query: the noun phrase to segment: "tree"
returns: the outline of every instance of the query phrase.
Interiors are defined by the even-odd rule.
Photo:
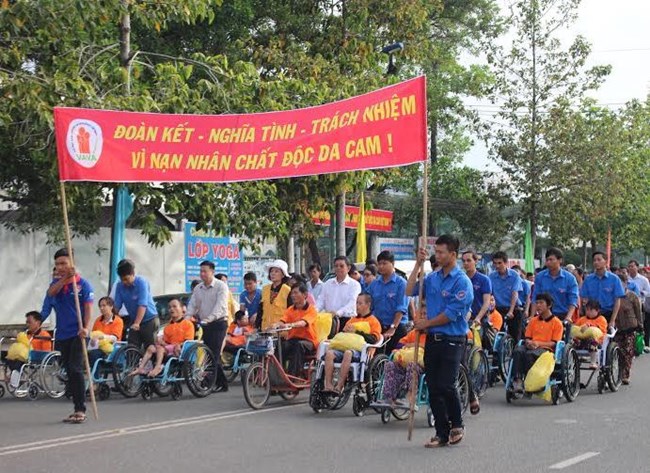
[[[571,190],[575,184],[573,175],[561,171],[582,165],[572,157],[554,155],[547,136],[555,125],[549,115],[549,109],[557,103],[575,106],[588,90],[597,88],[611,69],[607,66],[598,66],[587,70],[585,66],[591,46],[579,35],[566,50],[558,38],[558,32],[575,20],[579,0],[521,0],[514,3],[507,22],[512,25],[513,40],[509,49],[492,51],[488,56],[497,77],[493,100],[502,106],[497,116],[500,122],[489,131],[491,155],[506,175],[502,185],[510,189],[514,197],[521,201],[523,210],[522,220],[530,219],[534,247],[538,228],[547,226],[555,209],[555,195],[562,189]]]

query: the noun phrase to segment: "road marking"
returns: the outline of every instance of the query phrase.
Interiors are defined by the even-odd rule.
[[[576,424],[578,421],[575,419],[558,419],[554,420],[554,423],[559,424],[565,424],[567,425],[572,424]]]
[[[107,430],[93,433],[89,433],[38,441],[10,446],[0,447],[0,457],[10,455],[35,451],[111,438],[116,437],[179,427],[184,427],[197,424],[234,418],[289,409],[306,404],[306,401],[289,405],[259,410],[253,410],[247,409],[178,419]]]
[[[555,464],[550,466],[549,469],[563,469],[596,456],[600,454],[600,452],[588,452]]]

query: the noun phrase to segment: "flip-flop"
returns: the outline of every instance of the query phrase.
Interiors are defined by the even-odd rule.
[[[464,428],[462,427],[456,427],[458,428],[453,428],[450,430],[449,439],[449,444],[451,445],[455,445],[461,442],[464,436]]]
[[[424,445],[425,448],[438,448],[443,447],[448,445],[448,441],[444,441],[440,438],[436,436],[437,437],[433,437],[427,442]]]
[[[477,400],[475,403],[471,403],[470,406],[470,413],[473,415],[477,415],[480,411],[480,404]]]
[[[85,422],[86,420],[86,415],[84,414],[75,414],[73,418],[70,422],[72,424],[81,424]]]
[[[66,418],[65,418],[61,421],[64,423],[72,423],[73,419],[77,416],[76,415],[74,412],[73,414],[71,414]]]

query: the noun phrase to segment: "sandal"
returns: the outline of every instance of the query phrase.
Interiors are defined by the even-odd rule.
[[[425,448],[437,448],[447,446],[448,442],[441,439],[440,437],[436,436],[437,437],[433,437],[427,442],[424,445]]]
[[[84,413],[75,413],[74,417],[73,418],[70,423],[73,424],[81,424],[85,422],[86,420],[86,414]]]
[[[449,444],[451,445],[455,445],[461,442],[464,436],[464,428],[462,427],[456,427],[458,428],[453,428],[450,430],[449,439]]]
[[[153,378],[159,375],[163,371],[163,367],[162,366],[157,369],[155,366],[147,375],[149,378]]]
[[[63,423],[72,423],[73,419],[75,419],[76,415],[76,413],[72,413],[74,414],[71,414],[67,417],[62,420]]]
[[[470,413],[473,415],[477,415],[480,411],[480,404],[478,400],[477,400],[470,404]]]

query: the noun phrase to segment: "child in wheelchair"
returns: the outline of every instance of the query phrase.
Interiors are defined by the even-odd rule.
[[[328,348],[324,356],[324,386],[323,393],[339,396],[342,393],[350,370],[350,366],[353,361],[360,361],[361,352],[353,349],[340,350]],[[370,344],[377,343],[381,335],[381,324],[377,318],[371,313],[372,298],[368,293],[358,295],[356,303],[357,315],[349,320],[342,331],[343,333],[356,334],[362,337],[365,343]],[[337,385],[333,386],[334,363],[341,363]],[[360,324],[364,323],[369,326],[369,331],[361,330]]]
[[[155,345],[148,346],[138,367],[131,374],[132,376],[145,374],[152,379],[157,376],[163,371],[163,364],[165,357],[173,356],[177,357],[180,355],[183,343],[189,340],[194,340],[195,329],[193,324],[189,319],[184,319],[184,315],[181,300],[174,298],[168,302],[168,309],[171,317],[170,322],[164,329],[162,337],[159,337]],[[146,374],[145,368],[155,354],[155,366]]]
[[[588,350],[590,355],[590,369],[598,369],[597,352],[602,344],[604,336],[607,332],[608,323],[605,317],[600,314],[600,305],[598,301],[589,299],[586,305],[586,315],[578,319],[571,329],[571,336],[574,340],[575,344],[575,348],[582,350]]]
[[[545,293],[541,293],[536,296],[535,307],[536,305],[536,316],[531,318],[526,329],[524,342],[516,347],[513,353],[512,366],[513,388],[514,392],[523,392],[523,379],[529,370],[540,356],[547,351],[554,351],[557,342],[561,341],[563,336],[563,325],[561,321],[551,313],[551,309],[553,301],[550,295]]]
[[[26,331],[19,335],[16,342],[9,347],[6,359],[6,366],[11,371],[10,380],[10,385],[16,389],[20,383],[22,366],[29,361],[29,351],[48,352],[52,351],[52,338],[49,333],[41,328],[42,320],[41,314],[37,311],[31,311],[25,314],[26,322]]]
[[[234,316],[234,320],[228,328],[224,348],[224,352],[234,355],[240,349],[245,347],[247,338],[253,331],[249,325],[249,321],[247,313],[243,310],[238,310]]]

